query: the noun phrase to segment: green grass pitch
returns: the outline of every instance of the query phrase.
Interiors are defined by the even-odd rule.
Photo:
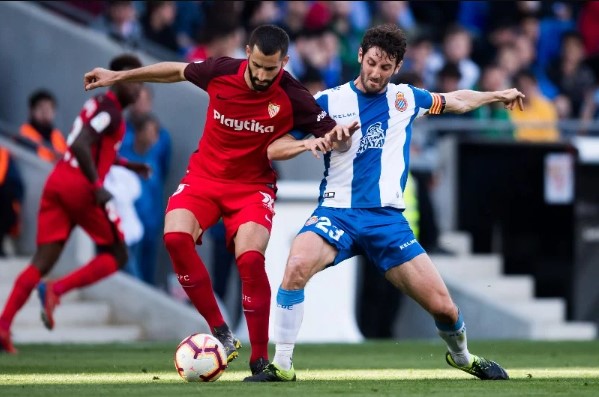
[[[245,346],[240,352],[240,358],[233,362],[220,379],[213,383],[186,383],[179,378],[172,361],[176,343],[144,343],[101,345],[17,345],[21,353],[16,356],[0,355],[0,396],[129,396],[204,396],[279,397],[304,396],[490,396],[599,396],[599,341],[587,342],[472,341],[469,345],[471,351],[501,363],[507,370],[512,379],[506,382],[484,382],[448,366],[444,361],[444,346],[441,341],[373,341],[360,344],[301,344],[296,347],[294,360],[299,381],[293,383],[249,384],[240,381],[249,374],[248,364],[249,348]]]

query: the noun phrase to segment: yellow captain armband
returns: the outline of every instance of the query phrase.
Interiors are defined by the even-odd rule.
[[[440,94],[436,93],[431,93],[432,99],[432,104],[429,110],[429,114],[437,115],[443,113],[446,104],[446,100],[444,96]]]

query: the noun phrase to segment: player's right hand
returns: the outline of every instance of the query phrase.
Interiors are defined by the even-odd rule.
[[[108,190],[103,187],[98,187],[98,188],[94,190],[94,194],[96,202],[97,205],[103,206],[110,200],[111,200],[113,196],[112,195]]]
[[[314,157],[318,159],[320,158],[318,151],[325,153],[332,150],[332,146],[327,139],[323,138],[319,138],[307,139],[303,140],[304,146],[307,150],[311,151]]]
[[[105,87],[114,84],[115,80],[114,77],[116,74],[116,72],[102,68],[96,68],[89,72],[84,75],[84,88],[86,91],[101,87]]]

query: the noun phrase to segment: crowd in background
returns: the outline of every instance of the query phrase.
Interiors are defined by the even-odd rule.
[[[400,72],[393,80],[397,83],[407,83],[433,91],[446,92],[459,89],[498,90],[516,86],[526,95],[525,112],[507,112],[501,104],[486,106],[462,116],[463,119],[509,121],[513,128],[486,128],[476,132],[489,137],[536,141],[557,141],[564,134],[558,127],[559,120],[576,119],[588,122],[599,120],[599,23],[599,2],[586,1],[206,1],[67,1],[61,3],[87,15],[87,25],[132,49],[143,50],[148,43],[164,50],[162,60],[201,61],[209,57],[228,56],[245,58],[245,45],[249,31],[262,24],[275,24],[285,29],[291,38],[290,61],[285,68],[313,93],[354,79],[360,71],[356,56],[362,35],[371,26],[382,23],[395,23],[405,31],[409,40],[407,52]],[[116,199],[122,199],[124,208],[133,208],[138,220],[131,218],[128,244],[133,255],[126,269],[129,273],[151,284],[155,284],[156,266],[156,248],[160,243],[164,205],[164,184],[168,174],[171,151],[170,135],[152,112],[153,91],[147,85],[137,102],[128,113],[127,131],[120,154],[130,160],[150,163],[153,169],[152,177],[146,180],[134,176],[139,186],[132,182],[119,194],[119,183],[125,176],[112,181]],[[55,162],[65,150],[64,135],[52,126],[57,104],[52,93],[42,90],[31,94],[30,116],[21,129],[19,139],[46,161]],[[7,197],[6,187],[10,181],[15,190],[1,210],[18,213],[18,203],[23,197],[22,183],[13,182],[18,172],[0,147],[0,192]],[[18,234],[18,223],[11,218],[0,234]],[[599,131],[580,127],[576,132],[599,135]],[[416,178],[429,184],[431,175],[424,177],[415,170]],[[436,137],[453,132],[437,129]]]
[[[397,82],[409,82],[430,90],[471,89],[494,90],[516,85],[527,92],[527,113],[514,112],[515,122],[544,120],[550,122],[565,119],[593,120],[599,114],[599,25],[592,21],[599,21],[599,3],[590,1],[251,1],[93,1],[89,2],[71,1],[71,5],[84,9],[93,16],[89,25],[132,47],[148,41],[171,51],[174,59],[196,61],[213,56],[245,57],[244,47],[248,33],[258,25],[268,23],[279,25],[287,31],[292,42],[287,70],[314,92],[354,79],[359,70],[356,55],[363,32],[373,25],[388,22],[397,24],[407,33],[409,40],[408,51]],[[556,140],[560,134],[554,129],[523,128],[507,132],[518,139]],[[500,109],[486,108],[469,117],[507,119],[509,115]]]

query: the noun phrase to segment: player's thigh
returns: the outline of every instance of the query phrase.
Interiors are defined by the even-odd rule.
[[[75,222],[87,233],[97,246],[115,246],[124,242],[124,235],[120,223],[120,219],[115,206],[111,200],[104,206],[99,206],[94,203],[88,205],[84,208],[80,208],[77,212],[73,212],[72,216]]]
[[[357,240],[365,255],[377,268],[382,275],[390,269],[408,261],[425,252],[417,240],[408,222],[400,210],[389,208],[376,208],[374,209],[357,209],[352,212],[355,222],[359,227]]]
[[[68,238],[74,226],[74,224],[69,213],[69,209],[64,206],[60,198],[59,192],[54,191],[50,189],[45,188],[42,194],[38,215],[38,225],[36,242],[38,246],[51,243],[60,242],[65,242]]]
[[[193,237],[194,241],[197,240],[203,231],[200,226],[194,214],[189,210],[181,208],[177,209],[173,209],[166,213],[165,217],[164,234],[175,232],[188,233]]]
[[[385,276],[391,283],[413,299],[434,316],[450,314],[453,318],[455,307],[448,290],[443,280],[430,258],[425,252],[416,256],[410,260],[398,266],[393,267],[386,272]]]
[[[198,240],[203,232],[218,221],[220,217],[220,210],[217,204],[210,198],[211,190],[217,189],[210,185],[209,181],[203,182],[189,178],[190,179],[182,181],[190,183],[181,183],[176,190],[170,197],[167,204],[165,219],[164,233],[175,232],[182,232],[187,233],[193,236],[194,240]]]
[[[330,244],[319,235],[310,231],[298,234],[293,241],[286,266],[282,286],[285,289],[299,289],[304,288],[308,281],[316,274],[334,262],[338,252],[336,248]]]
[[[268,229],[262,225],[254,222],[247,222],[241,225],[240,225],[234,238],[235,252],[235,256],[238,257],[242,254],[248,251],[258,251],[264,255],[270,238],[270,233]]]
[[[266,249],[270,235],[274,213],[275,192],[267,186],[253,184],[251,185],[238,185],[229,187],[227,194],[221,196],[220,203],[224,209],[223,221],[225,228],[225,237],[228,248],[238,255],[249,250],[255,250],[264,253]]]
[[[334,266],[345,260],[361,253],[355,241],[356,230],[349,212],[347,209],[334,209],[323,207],[318,207],[307,220],[299,232],[295,242],[297,241],[296,249],[292,248],[292,253],[295,258],[301,258],[314,259],[309,255],[317,255],[317,257],[325,262],[325,266]],[[312,253],[309,246],[310,243],[304,244],[302,240],[306,238],[318,245],[318,249],[314,248]],[[310,237],[314,234],[318,239]],[[308,235],[297,239],[304,234]]]

